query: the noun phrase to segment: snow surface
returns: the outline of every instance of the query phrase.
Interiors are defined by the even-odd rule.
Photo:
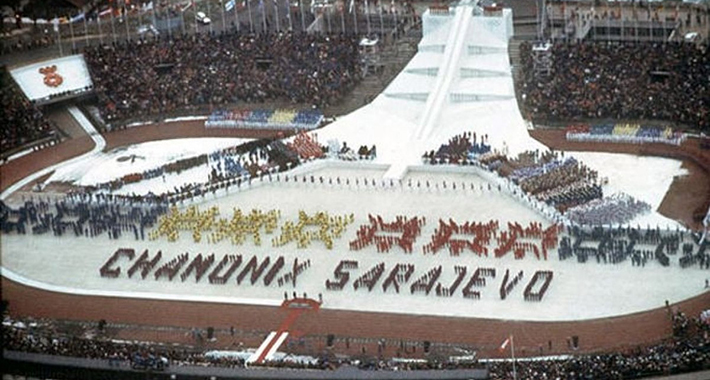
[[[242,247],[225,243],[193,242],[190,232],[182,232],[178,242],[170,243],[163,239],[152,241],[136,241],[130,233],[119,239],[40,236],[26,237],[5,235],[2,242],[4,275],[8,271],[52,286],[118,296],[127,292],[136,297],[161,298],[260,304],[277,304],[283,297],[283,291],[323,295],[325,308],[401,313],[529,320],[576,320],[631,313],[662,306],[665,300],[676,302],[701,293],[707,272],[695,267],[680,270],[676,257],[671,257],[672,267],[665,268],[653,261],[643,268],[631,266],[629,262],[616,265],[604,265],[591,261],[582,265],[574,260],[559,261],[555,251],[551,252],[548,260],[539,260],[530,255],[519,261],[509,255],[499,259],[479,257],[469,252],[455,258],[444,251],[434,255],[422,253],[421,247],[429,241],[440,218],[459,222],[498,219],[503,226],[507,221],[551,223],[538,213],[495,188],[487,190],[488,181],[471,172],[452,172],[441,166],[410,173],[413,183],[429,181],[434,188],[426,189],[405,186],[410,177],[404,177],[404,186],[380,185],[384,170],[361,169],[362,164],[338,163],[330,166],[314,163],[301,168],[301,175],[342,179],[341,185],[313,183],[256,181],[250,189],[232,189],[197,199],[201,211],[217,205],[221,218],[230,218],[233,208],[270,210],[275,208],[281,212],[280,225],[289,220],[295,221],[300,210],[310,214],[326,210],[331,216],[355,214],[355,221],[335,243],[333,251],[316,241],[306,248],[299,250],[293,242],[282,247],[271,247],[271,235],[262,235],[263,245],[255,246],[249,239]],[[242,254],[246,262],[253,255],[274,259],[283,255],[288,269],[297,257],[299,262],[311,260],[312,266],[299,276],[296,287],[244,283],[237,285],[233,278],[227,285],[211,285],[204,278],[196,283],[193,276],[186,281],[153,280],[152,273],[144,280],[137,276],[129,279],[125,274],[131,264],[127,259],[116,263],[123,268],[120,278],[106,279],[99,276],[99,269],[118,248],[133,248],[139,253],[147,249],[151,257],[161,249],[164,263],[184,252],[194,255],[214,253],[218,261],[226,254]],[[385,220],[391,220],[398,215],[421,216],[428,220],[410,255],[395,247],[388,253],[378,253],[373,246],[360,251],[348,251],[348,241],[354,240],[357,227],[367,223],[367,213],[382,215]],[[465,265],[469,275],[452,297],[409,293],[409,286],[424,273],[439,265],[443,266],[441,284],[446,287],[455,279],[454,265]],[[554,278],[543,301],[538,303],[524,302],[522,292],[537,270],[553,270]],[[461,290],[477,267],[495,267],[499,273],[481,291],[481,300],[464,299]],[[382,291],[382,281],[397,263],[414,264],[415,272],[399,293]],[[359,268],[352,270],[351,280],[343,291],[330,291],[325,288],[325,280],[334,280],[333,272],[340,260],[359,260]],[[353,290],[352,281],[380,262],[385,262],[385,273],[371,293],[363,289]],[[499,300],[498,291],[506,268],[514,272],[524,271],[523,279],[507,300]],[[362,185],[364,178],[377,181],[378,187]],[[466,184],[453,191],[451,183]],[[353,183],[359,177],[359,186]]]
[[[10,71],[10,73],[23,91],[29,100],[43,99],[55,94],[71,91],[81,90],[88,86],[93,86],[83,55],[74,55],[41,62],[21,67]],[[56,64],[57,68],[56,73],[62,76],[63,80],[62,84],[57,87],[49,87],[44,84],[44,75],[37,71],[43,67],[51,66]]]
[[[684,228],[683,225],[656,212],[675,177],[688,175],[687,170],[681,167],[682,162],[673,159],[598,152],[572,152],[568,153],[581,161],[592,169],[599,172],[599,178],[608,178],[608,184],[603,187],[605,195],[621,192],[628,194],[637,199],[642,200],[651,205],[652,213],[639,216],[628,224],[632,225],[638,225],[644,228],[648,226],[654,227],[658,225],[664,228]]]
[[[444,250],[435,255],[423,254],[421,247],[430,240],[439,219],[482,222],[499,219],[503,231],[508,221],[543,223],[545,227],[553,223],[545,215],[511,194],[504,181],[474,167],[419,167],[421,154],[465,131],[487,134],[491,145],[512,154],[525,149],[547,149],[529,137],[514,98],[489,101],[451,102],[451,93],[470,91],[468,95],[484,95],[485,87],[476,83],[507,83],[496,89],[494,95],[505,95],[509,78],[468,79],[463,83],[432,78],[406,87],[417,75],[408,73],[398,76],[390,87],[370,104],[316,132],[321,145],[334,138],[353,147],[377,144],[378,158],[372,162],[343,162],[328,160],[307,163],[289,172],[290,182],[285,182],[284,174],[254,181],[251,186],[233,187],[194,200],[202,211],[216,205],[222,218],[230,218],[234,209],[281,210],[279,225],[296,220],[299,212],[327,212],[332,216],[353,214],[354,220],[330,250],[317,240],[306,248],[297,248],[293,242],[281,247],[271,247],[272,236],[262,235],[263,245],[257,246],[250,240],[238,247],[226,241],[215,243],[193,241],[190,232],[183,231],[178,242],[135,240],[131,232],[114,241],[105,236],[92,238],[4,235],[0,245],[2,256],[2,275],[33,286],[55,291],[107,296],[279,305],[285,292],[307,293],[311,297],[323,294],[324,308],[399,313],[526,320],[577,320],[633,313],[663,306],[665,301],[677,302],[702,293],[707,272],[695,267],[681,269],[673,255],[670,268],[651,261],[644,267],[633,267],[630,262],[613,265],[558,260],[556,250],[550,251],[548,260],[539,260],[529,253],[524,259],[480,257],[466,251],[456,258]],[[98,270],[118,248],[130,248],[153,255],[162,250],[161,264],[185,252],[191,256],[214,253],[218,261],[226,254],[241,254],[245,259],[284,256],[288,269],[297,257],[299,263],[310,259],[312,265],[299,276],[296,286],[244,282],[239,286],[233,278],[226,285],[214,285],[191,276],[185,281],[155,280],[152,272],[143,280],[138,274],[130,278],[125,273],[132,263],[124,258],[116,263],[123,271],[115,280],[101,277]],[[173,140],[136,145],[104,153],[94,151],[58,169],[49,181],[67,181],[89,185],[246,141],[230,139]],[[573,153],[610,180],[605,192],[622,191],[658,207],[674,176],[686,174],[677,160],[591,153]],[[348,242],[355,239],[358,227],[367,223],[367,214],[380,215],[388,222],[399,215],[426,217],[426,222],[411,254],[394,247],[389,253],[378,253],[374,247],[350,252]],[[448,287],[455,278],[454,265],[467,266],[467,276],[452,297],[409,293],[409,286],[429,270],[441,264],[443,271],[439,281]],[[486,47],[507,47],[506,20],[498,24],[479,19],[456,21],[472,35],[468,40]],[[120,193],[155,193],[187,183],[204,181],[208,171],[203,167],[121,188]],[[457,76],[461,68],[492,68],[491,62],[500,62],[500,69],[509,71],[505,51],[470,56],[465,43],[459,61],[449,61],[448,69],[436,71]],[[525,302],[521,293],[537,270],[552,270],[555,276],[542,302]],[[463,298],[461,291],[477,267],[494,267],[498,274],[480,289],[480,301]],[[360,262],[343,291],[326,290],[325,284],[340,261],[348,259]],[[398,294],[391,288],[385,293],[381,284],[397,263],[414,264],[415,272]],[[409,88],[450,92],[439,110],[426,109],[428,102],[397,97]],[[385,262],[385,272],[372,291],[352,288],[353,282],[376,264]],[[431,32],[421,44],[445,44],[453,27],[439,17],[436,23],[426,23]],[[506,268],[514,275],[522,269],[524,276],[507,299],[501,301],[498,292]],[[678,225],[653,212],[647,219],[673,229]],[[443,90],[431,88],[436,82],[452,84]],[[431,125],[424,122],[425,115],[439,115]],[[424,61],[414,58],[414,68],[424,68]],[[440,65],[445,59],[434,59],[431,64]],[[315,183],[301,181],[314,175]],[[194,203],[181,204],[182,209]]]
[[[204,154],[208,154],[225,148],[237,146],[253,140],[234,138],[200,138],[198,139],[181,139],[157,141],[123,147],[116,148],[91,159],[79,162],[73,165],[66,165],[57,169],[46,182],[71,182],[77,185],[86,186],[105,183],[128,174],[137,173],[158,168],[167,163]],[[118,194],[144,194],[150,191],[156,194],[172,191],[174,187],[194,183],[204,183],[208,181],[209,169],[204,166],[192,168],[177,174],[167,174],[164,178],[160,177],[145,181],[140,184],[130,184],[123,187]]]

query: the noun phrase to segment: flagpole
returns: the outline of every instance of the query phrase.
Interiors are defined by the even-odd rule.
[[[53,20],[54,28],[55,32],[57,33],[59,50],[60,57],[63,57],[63,50],[61,40],[61,32],[59,26],[59,20],[55,14],[54,22]]]
[[[568,28],[567,11],[565,3],[561,3],[561,8],[563,19],[563,30],[565,42],[568,42]],[[541,40],[542,35],[542,31],[541,32],[537,34]],[[541,9],[541,10],[544,9],[544,4]]]
[[[365,11],[366,15],[367,27],[368,38],[372,37],[371,36],[370,14],[369,9],[369,5],[368,0],[365,0]]]
[[[251,0],[246,0],[247,4],[249,20],[250,27],[250,31],[253,35],[254,31],[253,22],[251,8],[251,4],[250,6]]]
[[[100,44],[103,45],[103,35],[101,25],[101,12],[97,12],[97,20],[99,35],[100,40]]]
[[[264,0],[260,0],[259,7],[260,7],[260,11],[262,15],[262,23],[263,23],[262,27],[262,31],[265,35],[268,31],[267,32],[267,27],[266,10]]]
[[[83,21],[84,25],[85,39],[85,46],[86,48],[89,44],[89,40],[87,24],[87,16],[85,12],[84,13]]]
[[[145,4],[139,4],[137,8],[139,19],[138,28],[139,28],[144,25],[143,24],[142,14],[144,9]],[[139,35],[138,37],[139,39],[143,36]]]
[[[303,9],[303,1],[305,0],[299,0],[299,8],[301,21],[302,31],[304,33],[306,32],[305,21],[305,17]]]
[[[124,21],[126,32],[126,39],[127,41],[130,40],[129,27],[128,23],[129,23],[128,17],[129,13],[128,9],[127,8],[124,3]]]
[[[213,31],[212,20],[210,4],[210,1],[206,1],[207,7],[207,16],[210,20],[209,27],[209,31],[211,35]]]
[[[620,34],[621,40],[623,40],[626,33],[625,34],[624,25],[624,18],[622,5],[623,4],[619,3],[619,16],[621,27]]]
[[[661,36],[663,40],[664,41],[662,41],[665,46],[666,42],[666,18],[664,13],[662,12],[666,10],[665,9],[662,4],[661,6],[661,10],[662,10],[660,17],[661,17],[661,23],[662,31]]]
[[[328,30],[328,34],[332,33],[331,32],[331,22],[330,11],[324,7],[324,12],[326,17]]]
[[[292,19],[290,2],[288,0],[284,0],[286,5],[287,17],[289,25],[289,31],[292,32],[293,32],[293,28]]]
[[[192,0],[192,3],[194,7],[193,11],[195,15],[195,17],[193,17],[195,31],[195,35],[197,35],[199,32],[199,28],[197,18],[197,13],[198,11],[197,4],[196,0]]]
[[[168,0],[167,12],[166,13],[164,6],[162,9],[162,15],[167,19],[167,23],[168,33],[169,40],[172,40],[172,33],[171,16],[172,4],[171,6],[170,0]]]
[[[241,32],[240,31],[240,24],[238,10],[238,4],[236,0],[232,0],[234,3],[234,14],[235,18],[236,28],[237,33]]]
[[[276,26],[276,31],[279,32],[281,31],[280,24],[278,8],[278,0],[274,0],[274,7]]]
[[[157,28],[157,24],[155,12],[156,5],[151,0],[151,21],[153,25],[153,26]]]
[[[185,21],[184,17],[184,13],[185,9],[182,7],[180,3],[178,3],[177,8],[179,8],[180,12],[181,19],[180,23],[182,34],[185,35],[186,33]]]
[[[357,14],[357,10],[358,12],[357,6],[354,2],[354,0],[351,0],[351,4],[350,8],[353,15],[354,27],[355,33],[356,35],[359,34],[358,25]]]
[[[223,0],[220,0],[221,16],[222,20],[222,24],[223,28],[222,27],[223,33],[226,29],[227,30],[225,14],[224,15],[225,9],[225,5],[226,5]]]
[[[344,11],[344,1],[342,6],[340,10],[341,22],[341,32],[344,36],[345,32],[345,28]]]
[[[382,6],[381,1],[383,0],[379,0],[377,3],[379,17],[380,19],[380,29],[378,34],[382,37],[380,38],[384,38],[384,36],[383,29],[384,31],[383,22]]]
[[[512,364],[513,372],[513,380],[517,380],[516,363],[515,357],[514,338],[512,334],[510,335],[511,351]]]
[[[653,17],[651,14],[651,2],[647,2],[648,8],[648,17],[646,17],[646,18],[648,22],[648,40],[649,42],[653,42]]]
[[[638,35],[638,21],[639,23],[638,15],[636,7],[636,1],[632,3],[633,8],[632,17],[633,15],[634,23],[634,30],[635,42],[637,43],[639,42]]]
[[[114,20],[114,14],[115,10],[114,10],[113,6],[110,7],[111,11],[111,17],[110,22],[111,20],[111,25],[113,41],[114,45],[116,42],[116,34]]]
[[[70,15],[69,19],[70,31],[72,43],[72,54],[74,54],[74,52],[76,49],[76,45],[74,36],[73,27],[72,17]]]
[[[610,12],[608,2],[606,5],[606,32],[607,42],[609,42],[611,38],[610,33],[610,22],[611,14]]]
[[[398,12],[395,0],[392,0],[392,9],[391,7],[394,17],[394,38],[396,42],[396,40],[398,36],[398,25],[397,14]]]

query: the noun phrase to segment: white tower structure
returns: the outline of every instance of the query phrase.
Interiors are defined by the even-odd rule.
[[[519,111],[515,95],[511,67],[508,54],[508,42],[513,34],[512,10],[505,8],[482,8],[473,0],[463,0],[455,7],[432,7],[423,14],[423,37],[418,46],[418,52],[386,89],[370,104],[340,119],[319,132],[320,139],[342,139],[352,146],[371,145],[378,136],[387,136],[377,145],[378,162],[391,165],[384,177],[398,179],[405,174],[409,166],[421,164],[421,156],[425,151],[436,149],[450,138],[464,132],[474,132],[479,136],[488,136],[488,143],[494,148],[507,148],[510,155],[530,149],[547,149],[529,136],[526,123]]]

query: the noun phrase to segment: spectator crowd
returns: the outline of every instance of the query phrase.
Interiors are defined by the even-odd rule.
[[[522,77],[518,87],[522,101],[521,105],[524,113],[537,120],[602,119],[631,119],[664,120],[688,125],[706,132],[710,131],[710,57],[707,46],[700,48],[693,44],[669,43],[665,44],[585,42],[575,44],[557,43],[552,47],[552,71],[548,78],[535,74],[531,44],[525,43],[521,44]]]
[[[674,336],[666,341],[655,345],[637,347],[625,351],[574,356],[564,359],[533,360],[517,361],[516,366],[516,377],[521,380],[558,379],[562,380],[583,379],[632,379],[676,374],[704,370],[710,368],[710,324],[697,318],[689,318],[677,312],[672,319]],[[512,363],[508,361],[491,363],[490,368],[490,379],[495,380],[512,378]]]
[[[86,49],[85,56],[99,99],[102,116],[110,123],[132,117],[144,117],[202,105],[222,105],[243,102],[252,103],[276,100],[323,107],[338,101],[360,80],[361,75],[357,40],[355,36],[284,33],[278,34],[240,34],[229,32],[217,35],[210,34],[167,40],[140,41],[94,47]]]
[[[518,359],[516,363],[517,379],[629,379],[706,370],[710,367],[710,323],[706,320],[685,315],[681,312],[674,312],[671,319],[673,336],[660,343],[612,352],[550,358]],[[25,322],[5,317],[2,327],[3,349],[14,351],[106,360],[109,366],[126,367],[137,356],[167,358],[171,366],[196,366],[243,367],[245,362],[242,355],[218,355],[190,346],[174,345],[169,347],[158,344],[132,341],[116,341],[104,338],[100,331],[94,335],[79,337],[57,331],[51,321]],[[427,360],[414,360],[406,362],[394,360],[360,358],[356,360],[341,359],[330,362],[325,356],[314,360],[298,361],[276,361],[264,362],[261,366],[276,368],[329,370],[344,365],[354,365],[366,370],[437,370],[467,368],[487,368],[490,379],[495,380],[512,378],[512,362],[508,360],[483,362],[476,360],[469,362],[457,362],[431,357]]]
[[[58,138],[56,132],[47,119],[43,116],[42,112],[31,103],[17,86],[5,67],[0,68],[0,88],[2,88],[2,92],[0,92],[0,126],[0,152],[6,153],[31,142],[47,138]]]

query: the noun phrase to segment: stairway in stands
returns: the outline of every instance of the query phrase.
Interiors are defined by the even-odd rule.
[[[511,63],[513,79],[514,79],[514,84],[518,80],[521,68],[520,45],[523,40],[516,37],[514,37],[509,41],[508,48],[509,58]]]
[[[370,72],[339,104],[327,107],[324,111],[325,116],[342,115],[347,114],[361,107],[378,96],[405,66],[409,62],[416,52],[416,44],[421,38],[421,32],[413,31],[397,40],[394,44],[383,47],[380,57],[380,63],[384,65],[384,69],[380,72],[376,73]]]

